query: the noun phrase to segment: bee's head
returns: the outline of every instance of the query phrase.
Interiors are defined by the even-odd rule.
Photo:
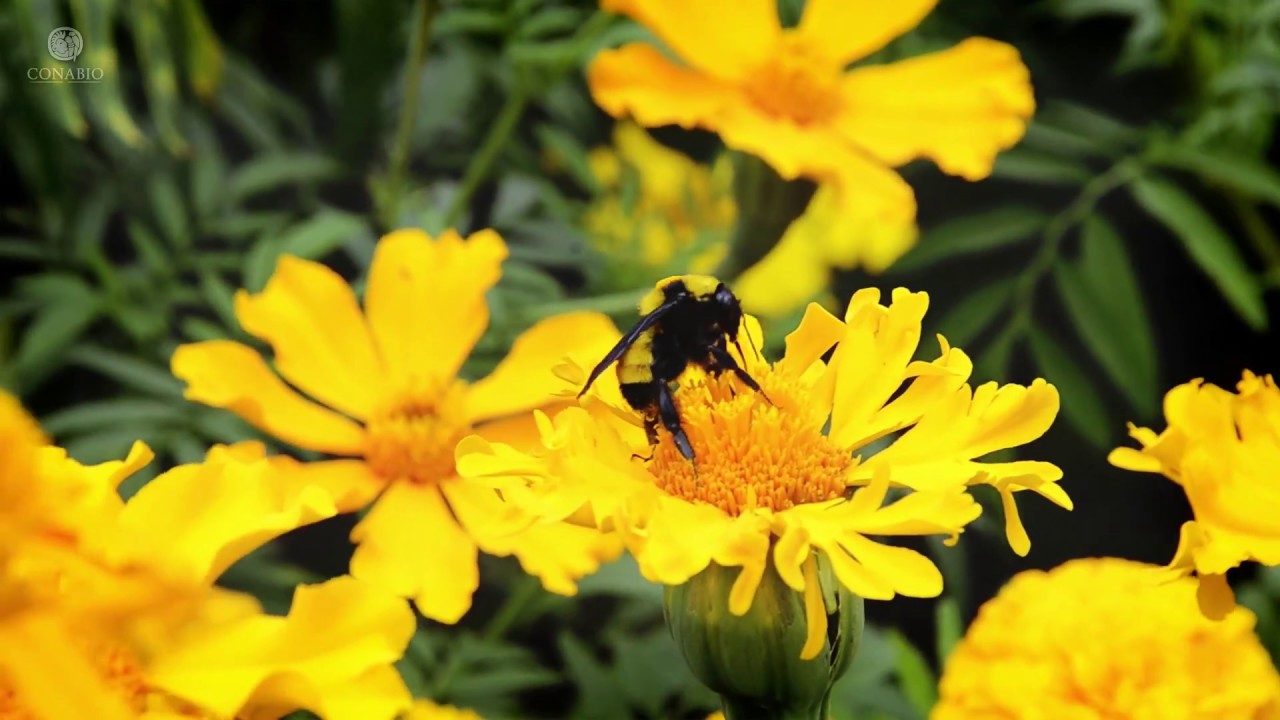
[[[726,334],[732,339],[736,339],[743,314],[739,301],[728,287],[721,283],[716,289],[712,297],[712,303],[715,309],[715,320],[713,324],[715,330]]]

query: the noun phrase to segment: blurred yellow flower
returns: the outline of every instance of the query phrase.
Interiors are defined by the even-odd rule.
[[[1156,583],[1157,567],[1113,558],[1073,560],[1049,572],[1028,571],[1015,576],[994,599],[986,603],[946,663],[932,720],[983,718],[1125,718],[1269,720],[1280,716],[1280,678],[1253,630],[1255,617],[1245,609],[1234,610],[1221,624],[1208,621],[1196,610],[1194,583],[1184,579],[1169,583]]]
[[[802,176],[836,183],[843,198],[871,195],[879,217],[898,225],[915,217],[913,191],[891,168],[918,158],[931,158],[943,171],[975,181],[989,175],[996,153],[1020,140],[1035,106],[1027,70],[1011,45],[974,37],[950,49],[886,65],[845,70],[847,64],[871,54],[913,27],[931,11],[937,0],[907,0],[892,3],[840,0],[809,0],[797,28],[781,28],[774,0],[601,0],[603,9],[628,15],[655,33],[685,65],[676,64],[651,44],[633,43],[601,53],[588,68],[588,82],[597,104],[616,117],[630,115],[646,128],[674,124],[717,131],[730,147],[758,155],[788,180]]]
[[[1170,568],[1176,575],[1199,575],[1199,603],[1209,618],[1221,618],[1236,604],[1224,574],[1249,559],[1270,566],[1280,565],[1280,485],[1275,481],[1280,463],[1280,392],[1271,376],[1260,377],[1246,370],[1234,393],[1197,379],[1174,388],[1165,395],[1164,412],[1168,427],[1160,433],[1130,425],[1130,435],[1142,445],[1142,449],[1116,448],[1109,456],[1110,463],[1129,470],[1161,473],[1183,487],[1196,518],[1182,526],[1180,543]]]
[[[737,215],[732,193],[732,167],[724,155],[709,167],[661,144],[632,122],[620,122],[614,129],[613,147],[594,148],[589,155],[590,166],[602,190],[584,213],[583,226],[592,242],[608,260],[611,280],[620,286],[649,285],[654,279],[677,272],[711,272],[723,259],[727,250],[726,237]]]
[[[591,169],[604,190],[587,209],[583,222],[590,238],[608,262],[610,283],[622,287],[649,285],[659,278],[678,273],[711,273],[725,258],[737,210],[733,195],[733,169],[727,155],[722,154],[709,167],[657,142],[635,123],[624,120],[615,126],[613,147],[594,149],[590,155]],[[914,222],[886,223],[876,215],[876,204],[863,194],[840,203],[832,185],[820,186],[803,215],[794,221],[768,255],[735,280],[735,290],[747,312],[773,317],[785,315],[828,292],[831,268],[850,270],[860,267],[871,273],[881,273],[913,246],[918,236]]]
[[[530,423],[510,418],[546,404],[559,383],[548,370],[567,353],[587,359],[604,353],[619,337],[607,317],[593,313],[566,314],[536,324],[515,341],[507,358],[486,378],[469,385],[456,375],[489,322],[485,294],[497,281],[508,249],[496,233],[482,230],[465,240],[450,230],[435,241],[419,230],[400,230],[383,237],[375,252],[362,311],[352,290],[337,273],[320,264],[285,255],[261,294],[238,293],[236,314],[246,331],[272,344],[280,379],[254,348],[232,341],[212,341],[181,346],[171,359],[174,374],[188,383],[187,398],[233,411],[271,435],[309,450],[343,457],[311,464],[308,475],[338,498],[340,512],[373,505],[351,534],[356,546],[350,573],[400,596],[411,597],[425,617],[453,623],[466,614],[478,582],[477,551],[514,556],[552,592],[573,594],[576,579],[621,552],[617,539],[586,528],[562,524],[515,529],[527,525],[492,489],[459,479],[454,468],[454,443],[473,432],[517,442]]]
[[[1011,496],[1028,488],[1069,509],[1072,503],[1057,483],[1062,471],[1047,462],[986,463],[975,460],[996,450],[1021,445],[1041,436],[1058,413],[1058,391],[1040,379],[1028,387],[990,383],[973,389],[966,382],[973,367],[968,357],[939,338],[942,352],[935,361],[914,361],[928,296],[897,289],[888,307],[875,289],[855,293],[843,321],[812,304],[797,330],[786,338],[786,357],[774,366],[748,353],[741,361],[767,394],[744,392],[730,373],[716,378],[687,373],[676,396],[681,420],[696,453],[696,463],[685,461],[666,432],[651,451],[635,415],[622,402],[614,375],[603,376],[580,407],[569,407],[551,419],[539,413],[543,448],[530,453],[473,436],[458,445],[459,468],[465,477],[487,478],[512,498],[554,521],[588,509],[600,527],[619,529],[647,579],[670,585],[683,584],[712,564],[743,568],[729,595],[729,611],[743,616],[750,608],[769,559],[791,589],[806,593],[809,637],[802,657],[815,657],[826,641],[815,549],[825,556],[840,583],[862,598],[889,599],[896,593],[927,598],[942,591],[942,575],[926,557],[910,549],[877,543],[870,536],[943,534],[954,537],[981,512],[966,488],[975,484],[992,484],[1004,499],[1009,540],[1020,554],[1030,547]],[[583,368],[561,366],[580,388]],[[890,487],[913,491],[886,504]],[[753,339],[761,336],[753,318],[743,328]],[[893,437],[890,445],[872,454],[870,444]],[[820,358],[836,345],[829,364]]]
[[[149,449],[137,443],[125,460],[85,467],[54,446],[6,443],[0,494],[9,497],[11,483],[21,480],[27,496],[51,512],[34,519],[39,531],[0,550],[0,717],[83,718],[182,717],[227,720],[236,717],[276,718],[301,708],[332,718],[391,718],[409,706],[410,695],[394,668],[416,626],[408,604],[349,577],[299,589],[288,617],[268,617],[251,597],[213,588],[214,581],[229,565],[282,533],[337,513],[335,498],[300,467],[282,467],[256,444],[214,449],[204,463],[177,467],[156,477],[126,503],[117,494],[119,484],[152,458]],[[38,438],[30,421],[11,422],[8,396],[0,396],[0,431],[5,440]],[[26,468],[21,479],[8,471]],[[15,462],[21,449],[27,460]]]

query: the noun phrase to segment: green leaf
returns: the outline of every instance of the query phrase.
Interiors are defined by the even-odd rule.
[[[890,642],[895,651],[897,676],[906,697],[913,707],[923,715],[927,715],[937,699],[936,679],[923,655],[898,631],[892,629],[889,633]]]
[[[619,679],[604,666],[584,643],[568,633],[564,633],[560,636],[558,645],[566,667],[566,672],[578,691],[578,698],[573,716],[583,718],[620,718],[630,716]]]
[[[1080,186],[1089,180],[1091,175],[1088,169],[1078,162],[1041,151],[1017,147],[999,155],[992,172],[992,177],[1015,181],[1064,186]]]
[[[82,463],[95,464],[113,460],[118,460],[126,457],[132,445],[140,439],[157,435],[159,431],[153,426],[144,426],[135,425],[125,428],[114,428],[95,433],[79,435],[66,441],[63,446],[71,457]]]
[[[951,653],[962,637],[964,632],[964,627],[959,604],[954,597],[949,595],[938,600],[935,606],[936,636],[936,656],[939,667],[944,667]]]
[[[496,696],[512,695],[523,691],[553,685],[560,681],[560,675],[547,669],[535,666],[525,667],[502,667],[491,670],[472,671],[455,679],[450,686],[450,696],[452,700],[464,706],[475,707]]]
[[[1280,207],[1280,173],[1262,160],[1225,149],[1209,151],[1180,144],[1169,144],[1154,150],[1151,157],[1154,162],[1193,173],[1210,183],[1231,188]]]
[[[68,362],[97,372],[117,382],[121,385],[146,394],[169,399],[181,399],[184,385],[171,375],[167,368],[112,350],[88,344],[75,346],[67,355]]]
[[[205,301],[227,327],[232,329],[240,327],[234,311],[234,301],[235,291],[218,273],[211,270],[201,269],[198,274],[201,293]]]
[[[164,277],[173,273],[174,269],[170,254],[151,230],[144,224],[135,218],[129,218],[126,222],[126,231],[141,264],[152,274],[158,277]]]
[[[250,292],[259,292],[263,287],[273,272],[280,254],[280,244],[276,238],[265,236],[257,240],[246,256],[242,273],[244,289]]]
[[[167,425],[182,420],[183,406],[179,403],[145,399],[118,398],[110,400],[83,402],[41,417],[41,424],[48,433],[56,437],[99,430],[116,429],[136,424]]]
[[[103,250],[105,229],[108,221],[116,208],[116,196],[111,186],[104,183],[88,193],[77,205],[77,211],[71,227],[71,246],[75,257],[83,261],[101,254]]]
[[[1012,293],[1013,285],[1012,279],[1001,279],[981,287],[950,307],[937,323],[938,331],[945,336],[952,345],[962,347],[976,339],[984,329],[990,325],[1005,307]]]
[[[1154,415],[1158,402],[1158,384],[1154,335],[1148,318],[1142,293],[1122,240],[1104,219],[1095,215],[1085,221],[1081,230],[1082,254],[1079,264],[1062,261],[1055,267],[1054,274],[1059,293],[1075,328],[1109,376],[1122,391],[1135,409],[1144,416]]]
[[[227,189],[227,165],[220,146],[212,131],[203,122],[193,123],[192,134],[196,148],[191,159],[190,174],[191,193],[194,210],[202,230],[210,230],[213,223],[221,216]]]
[[[1131,183],[1130,188],[1135,198],[1146,211],[1159,220],[1179,239],[1192,258],[1216,284],[1222,294],[1246,323],[1255,330],[1261,331],[1267,327],[1266,309],[1263,299],[1263,288],[1258,278],[1251,270],[1230,238],[1192,197],[1172,183],[1158,178],[1138,178]]]
[[[540,143],[556,155],[580,187],[592,193],[600,192],[601,188],[597,179],[591,169],[588,151],[575,136],[550,124],[544,123],[535,128],[535,134]]]
[[[186,209],[182,197],[175,187],[173,178],[156,174],[150,180],[148,188],[152,209],[161,232],[173,248],[186,248],[191,246],[192,240]]]
[[[190,149],[178,127],[177,120],[181,106],[178,84],[178,71],[172,53],[166,25],[168,18],[167,8],[162,10],[159,3],[135,2],[131,4],[131,27],[146,95],[150,110],[150,118],[167,149],[173,154],[184,154]]]
[[[1103,449],[1111,447],[1115,429],[1105,405],[1087,374],[1045,330],[1033,327],[1030,333],[1029,342],[1032,358],[1048,381],[1057,387],[1060,394],[1062,415],[1094,448]]]
[[[368,233],[368,227],[364,220],[358,216],[344,212],[332,210],[326,210],[293,226],[278,237],[279,255],[291,255],[306,259],[318,260],[335,251],[357,236]]]
[[[36,240],[21,238],[0,238],[0,259],[23,260],[37,261],[45,259],[49,253],[45,245]]]
[[[656,606],[661,605],[663,594],[662,586],[645,579],[640,573],[637,563],[631,555],[624,553],[618,560],[603,566],[597,571],[579,581],[579,592],[580,596],[601,595],[611,595],[621,597],[628,597],[651,603]]]
[[[976,385],[980,382],[991,381],[1004,381],[1008,375],[1019,334],[1013,325],[1007,325],[989,342],[985,348],[974,357],[974,369],[972,382]]]
[[[225,61],[218,39],[197,0],[178,0],[177,8],[182,30],[181,46],[185,54],[185,65],[188,81],[192,89],[202,100],[209,102],[213,100],[221,82]]]
[[[97,295],[86,289],[83,295],[42,307],[22,335],[13,360],[13,370],[20,388],[30,390],[44,380],[52,371],[61,366],[64,353],[98,317],[101,311],[101,301]]]
[[[288,185],[322,182],[340,176],[342,167],[338,161],[326,155],[302,151],[296,152],[278,152],[260,156],[243,164],[232,173],[228,182],[228,197],[233,205],[238,205],[250,197]]]
[[[1011,245],[1037,234],[1047,222],[1047,217],[1041,212],[1026,207],[1010,206],[964,216],[944,223],[922,234],[919,244],[893,265],[893,270],[900,272],[918,270],[940,261],[967,254],[977,253]]]

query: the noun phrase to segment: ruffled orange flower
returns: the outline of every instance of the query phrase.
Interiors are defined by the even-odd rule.
[[[975,718],[1156,718],[1169,719],[1274,720],[1280,716],[1280,677],[1254,631],[1254,614],[1240,607],[1219,623],[1208,621],[1196,608],[1193,583],[1184,578],[1165,584],[1151,582],[1157,567],[1115,558],[1074,559],[1048,572],[1028,571],[1015,576],[995,598],[986,603],[947,661],[931,720],[969,720]]]
[[[1280,392],[1271,376],[1260,377],[1246,370],[1234,393],[1198,379],[1171,389],[1165,397],[1164,412],[1168,427],[1158,435],[1153,430],[1130,425],[1130,435],[1142,445],[1142,449],[1116,448],[1109,456],[1110,463],[1129,470],[1161,473],[1183,487],[1196,519],[1183,524],[1179,546],[1169,568],[1178,576],[1195,574],[1199,576],[1198,595],[1202,610],[1212,618],[1221,618],[1235,606],[1234,596],[1225,576],[1228,570],[1250,560],[1269,566],[1280,566],[1280,484],[1276,481],[1280,460]]]
[[[954,537],[981,512],[967,490],[978,483],[994,486],[1005,500],[1008,537],[1015,550],[1025,554],[1030,543],[1015,510],[1013,494],[1030,489],[1069,509],[1072,503],[1057,483],[1062,471],[1045,461],[982,462],[983,455],[1034,440],[1047,429],[1058,411],[1057,389],[1039,379],[1027,387],[991,383],[973,388],[966,382],[973,367],[967,356],[940,337],[941,353],[933,362],[914,361],[928,296],[899,289],[888,306],[881,305],[878,290],[862,290],[853,297],[843,322],[812,304],[797,330],[786,338],[786,357],[774,366],[749,354],[740,359],[765,393],[747,392],[730,373],[714,378],[687,372],[676,395],[681,421],[697,456],[693,464],[682,457],[667,432],[661,430],[657,447],[651,449],[633,413],[622,403],[615,377],[603,376],[581,407],[569,407],[551,419],[539,413],[543,448],[530,453],[474,436],[458,445],[459,467],[466,477],[487,478],[515,500],[553,522],[588,509],[599,526],[619,529],[647,579],[669,585],[682,585],[712,564],[743,568],[730,592],[729,611],[741,616],[749,610],[768,563],[792,590],[805,593],[808,634],[803,657],[815,657],[826,643],[826,614],[817,578],[824,563],[850,592],[871,599],[889,599],[897,593],[928,598],[942,591],[942,576],[928,558],[910,549],[877,543],[872,536],[944,534]],[[759,324],[750,318],[743,330],[759,340]],[[585,375],[580,368],[565,367],[577,387]],[[829,364],[820,358],[835,345]]]
[[[600,54],[588,69],[588,81],[596,102],[613,116],[631,115],[643,126],[679,125],[717,131],[728,146],[760,156],[785,178],[807,177],[837,183],[845,197],[868,193],[879,199],[882,218],[895,222],[912,219],[915,211],[912,190],[891,168],[921,157],[931,159],[944,171],[975,181],[989,175],[996,153],[1018,142],[1035,107],[1027,70],[1012,46],[984,38],[971,38],[951,49],[885,65],[845,70],[851,62],[866,57],[916,25],[931,11],[937,0],[874,2],[867,0],[809,0],[797,28],[780,27],[775,0],[601,0],[604,9],[628,15],[655,33],[684,64],[676,64],[651,44],[633,43]]]
[[[311,464],[310,475],[338,496],[342,512],[373,505],[351,534],[357,548],[351,562],[352,574],[414,601],[425,617],[455,623],[469,608],[478,582],[477,551],[514,556],[552,592],[573,594],[578,578],[621,551],[616,539],[572,525],[540,525],[512,534],[523,523],[492,489],[458,479],[453,461],[455,442],[473,432],[514,441],[527,431],[525,422],[505,420],[546,404],[558,382],[548,369],[566,353],[588,358],[604,352],[619,336],[607,317],[593,313],[568,314],[540,322],[516,340],[507,358],[488,377],[470,384],[458,378],[459,369],[486,328],[489,315],[484,295],[497,281],[508,249],[496,233],[482,230],[465,240],[449,230],[435,241],[419,230],[400,230],[383,238],[375,251],[362,310],[352,289],[334,272],[321,264],[285,256],[261,294],[238,293],[235,312],[246,330],[273,346],[276,369],[285,380],[314,399],[305,398],[279,378],[254,349],[233,341],[212,341],[181,346],[172,358],[173,373],[188,383],[187,398],[233,411],[271,435],[301,448],[342,457]]]

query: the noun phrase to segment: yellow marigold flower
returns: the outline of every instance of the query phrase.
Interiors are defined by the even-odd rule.
[[[610,279],[618,286],[648,285],[658,278],[677,272],[709,273],[727,256],[728,236],[738,213],[733,195],[733,166],[724,154],[708,167],[660,144],[634,123],[625,121],[615,127],[613,148],[596,148],[589,156],[592,171],[605,190],[588,208],[583,221],[590,238],[610,263]],[[918,235],[914,222],[887,223],[877,216],[877,203],[861,194],[841,204],[832,185],[825,185],[818,190],[802,216],[792,223],[769,254],[735,281],[735,290],[747,312],[780,317],[827,293],[832,268],[850,270],[858,267],[880,274],[914,245]],[[627,177],[638,187],[634,198],[623,188]]]
[[[472,710],[446,706],[438,705],[427,700],[419,699],[414,701],[413,705],[407,713],[400,720],[482,720],[481,716]]]
[[[541,321],[516,340],[507,358],[488,377],[469,385],[456,374],[489,322],[485,294],[497,281],[508,249],[496,233],[483,230],[464,240],[451,230],[434,241],[420,230],[401,230],[384,237],[375,251],[362,310],[352,290],[339,275],[321,264],[285,256],[261,294],[238,293],[235,313],[246,330],[271,344],[282,381],[254,349],[234,341],[213,341],[181,346],[171,359],[174,374],[188,383],[187,398],[233,411],[266,432],[298,447],[343,457],[313,464],[309,474],[339,497],[342,512],[374,504],[353,531],[352,574],[414,601],[425,617],[455,623],[469,609],[478,581],[477,552],[513,555],[552,592],[573,594],[578,578],[621,551],[616,539],[583,527],[543,524],[512,534],[520,522],[492,489],[459,479],[454,468],[454,444],[476,430],[498,438],[518,438],[526,423],[494,422],[545,405],[558,382],[548,369],[566,353],[603,354],[619,335],[604,315],[578,312]],[[304,398],[290,384],[315,399]]]
[[[862,192],[876,196],[881,217],[899,222],[914,218],[914,198],[910,187],[891,168],[918,158],[931,158],[943,171],[975,181],[989,175],[996,153],[1020,140],[1035,106],[1027,71],[1014,47],[992,40],[973,37],[950,49],[895,63],[845,71],[850,62],[867,56],[910,29],[929,13],[937,0],[907,0],[891,3],[809,0],[797,28],[781,28],[774,0],[602,0],[603,8],[630,16],[654,32],[686,65],[678,65],[650,44],[633,43],[599,54],[587,71],[594,100],[612,116],[630,115],[646,127],[674,124],[717,131],[729,146],[759,156],[787,179],[803,176],[837,183],[846,199]]]
[[[681,420],[696,453],[696,464],[685,460],[664,431],[652,453],[633,413],[623,405],[613,373],[601,377],[582,407],[568,407],[552,419],[540,414],[542,450],[526,452],[473,436],[458,445],[460,469],[466,477],[487,477],[514,498],[552,520],[590,509],[600,527],[618,527],[646,578],[669,585],[683,584],[712,564],[743,568],[730,594],[729,609],[738,616],[747,613],[769,562],[789,588],[806,594],[810,641],[804,650],[809,658],[821,649],[826,622],[816,581],[815,550],[825,554],[837,580],[853,594],[872,599],[939,594],[943,578],[929,559],[910,549],[880,544],[870,536],[942,534],[954,536],[981,511],[966,490],[973,484],[993,485],[1005,501],[1008,540],[1022,554],[1030,547],[1011,496],[1029,488],[1068,509],[1071,501],[1057,483],[1062,471],[1045,461],[979,462],[994,450],[1022,445],[1042,435],[1058,413],[1057,389],[1040,379],[1027,387],[989,383],[974,389],[966,382],[973,367],[967,356],[940,337],[941,353],[934,361],[913,361],[929,297],[899,288],[885,307],[876,289],[855,293],[843,321],[812,304],[797,330],[786,338],[786,358],[772,365],[748,353],[741,360],[765,393],[744,392],[731,373],[716,378],[687,373],[676,396]],[[912,491],[886,505],[890,486]],[[759,325],[752,318],[743,330],[760,339]],[[884,439],[892,442],[876,453],[868,446]],[[586,374],[572,367],[577,388]],[[829,364],[820,358],[835,345]]]
[[[392,718],[409,706],[411,696],[391,664],[401,656],[416,626],[406,602],[350,577],[299,588],[288,617],[267,616],[250,596],[215,589],[212,584],[226,567],[276,536],[338,512],[333,496],[299,467],[279,467],[280,460],[266,458],[260,444],[214,449],[204,463],[177,467],[158,476],[124,504],[115,493],[118,483],[150,459],[150,452],[138,443],[127,460],[84,468],[54,446],[40,449],[33,478],[37,486],[72,490],[72,516],[84,524],[62,528],[53,540],[69,551],[58,553],[23,547],[8,564],[8,575],[47,589],[42,599],[62,609],[71,654],[78,655],[83,675],[73,693],[99,688],[97,699],[116,714],[51,712],[49,694],[67,694],[66,675],[55,667],[0,673],[0,717],[184,717],[219,720],[241,717],[278,717],[298,709],[309,709],[327,718]],[[89,606],[143,581],[166,592],[165,600],[115,615],[111,626],[96,620]],[[4,651],[0,651],[0,668],[9,669]],[[0,619],[0,637],[9,628]]]
[[[1113,558],[1073,560],[1049,572],[1027,571],[1015,576],[995,598],[985,604],[946,664],[932,720],[985,718],[1157,718],[1173,720],[1208,718],[1260,720],[1280,717],[1280,678],[1254,631],[1254,615],[1242,608],[1231,612],[1221,624],[1208,621],[1196,610],[1194,582],[1183,579],[1170,583],[1153,582],[1157,567]]]
[[[732,193],[732,169],[727,157],[722,157],[709,167],[659,143],[633,122],[620,122],[614,129],[613,147],[593,149],[589,156],[590,168],[603,189],[586,210],[582,221],[589,238],[610,262],[610,275],[618,285],[642,285],[678,269],[694,272],[710,272],[723,260],[727,249],[725,238],[737,215]]]
[[[1129,470],[1161,473],[1183,487],[1196,519],[1183,524],[1179,546],[1170,567],[1177,575],[1198,574],[1199,582],[1198,596],[1202,609],[1211,618],[1221,617],[1236,604],[1224,574],[1249,559],[1270,566],[1280,565],[1280,486],[1274,481],[1280,464],[1280,393],[1271,375],[1260,377],[1246,370],[1234,393],[1198,379],[1174,388],[1165,395],[1164,412],[1168,427],[1158,435],[1153,430],[1130,425],[1130,435],[1142,445],[1142,449],[1116,448],[1109,456],[1110,463]]]

